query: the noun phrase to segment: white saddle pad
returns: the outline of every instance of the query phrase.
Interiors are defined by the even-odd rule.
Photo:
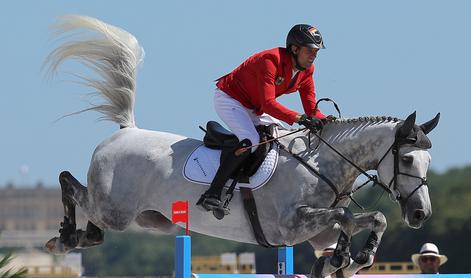
[[[220,160],[221,150],[216,150],[210,149],[201,144],[190,154],[185,163],[183,170],[184,177],[191,182],[201,184],[209,185],[212,181],[220,165]],[[249,184],[245,183],[237,183],[236,190],[240,187],[248,187],[254,190],[259,188],[269,181],[275,170],[278,159],[278,144],[273,144],[272,148],[267,155],[255,174],[249,178]],[[226,183],[226,187],[229,187],[232,182],[232,178]]]

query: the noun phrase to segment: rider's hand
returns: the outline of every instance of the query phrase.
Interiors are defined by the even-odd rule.
[[[311,118],[304,114],[303,113],[297,123],[301,125],[303,125],[307,128],[312,132],[316,132],[321,129],[322,129],[323,126],[322,121],[316,118]]]

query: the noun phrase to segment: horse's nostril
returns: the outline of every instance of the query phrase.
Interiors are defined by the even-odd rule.
[[[421,221],[425,219],[425,212],[422,210],[416,210],[414,213],[414,217],[417,221]]]

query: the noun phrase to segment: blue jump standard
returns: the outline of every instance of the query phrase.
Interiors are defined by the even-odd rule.
[[[282,247],[278,248],[278,265],[277,270],[278,268],[278,273],[276,274],[285,275],[290,275],[294,274],[294,267],[293,252],[293,248],[292,246],[288,246],[286,247]]]
[[[176,236],[176,241],[175,264],[175,278],[191,278],[191,237],[186,235],[184,236]]]

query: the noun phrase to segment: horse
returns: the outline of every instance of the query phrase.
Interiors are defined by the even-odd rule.
[[[95,89],[104,102],[81,111],[95,110],[103,114],[104,118],[118,124],[121,128],[97,146],[92,156],[85,187],[66,170],[59,175],[65,214],[59,237],[54,237],[46,243],[47,250],[54,253],[63,253],[78,248],[87,248],[103,243],[105,229],[123,231],[134,221],[140,226],[170,233],[178,231],[181,227],[171,222],[171,205],[173,200],[189,200],[190,207],[191,231],[224,239],[253,244],[257,243],[239,191],[235,191],[230,206],[231,213],[220,221],[195,205],[199,196],[207,189],[207,185],[195,184],[184,178],[182,173],[186,158],[203,142],[199,140],[165,132],[137,128],[134,117],[135,83],[138,67],[143,59],[144,51],[134,36],[123,30],[94,18],[78,15],[67,15],[55,25],[59,36],[72,33],[79,37],[67,36],[70,41],[61,44],[46,57],[46,63],[51,73],[55,72],[65,60],[76,59],[92,69],[98,76],[83,76],[85,83]],[[426,178],[431,157],[428,150],[432,145],[427,135],[438,123],[439,115],[422,125],[415,124],[415,111],[404,120],[383,116],[333,119],[326,121],[321,132],[313,133],[309,130],[277,128],[278,134],[276,142],[280,147],[276,171],[265,185],[253,192],[260,223],[267,241],[271,244],[292,246],[307,241],[317,250],[338,242],[333,256],[318,259],[312,269],[312,277],[324,277],[336,272],[348,278],[362,268],[371,265],[387,224],[385,217],[380,211],[353,213],[348,209],[356,178],[362,174],[385,189],[400,206],[403,221],[411,228],[419,229],[432,213]],[[354,257],[350,252],[351,238],[365,229],[371,233],[363,247]],[[89,221],[85,230],[75,228],[75,206],[82,208]],[[377,176],[369,174],[369,170],[376,170]]]

